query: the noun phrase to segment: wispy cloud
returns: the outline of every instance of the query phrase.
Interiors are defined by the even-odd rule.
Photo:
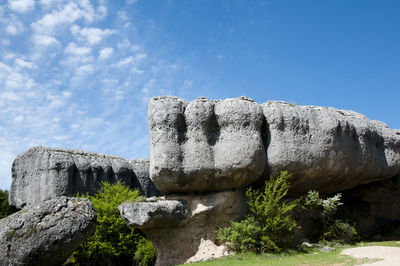
[[[174,79],[180,71],[179,67],[170,68],[178,63],[154,56],[139,40],[145,38],[132,33],[133,25],[125,26],[132,21],[128,13],[107,7],[105,1],[93,2],[86,0],[48,0],[32,1],[24,0],[10,1],[0,6],[1,22],[9,39],[3,38],[0,45],[0,145],[0,188],[8,188],[11,180],[10,175],[11,163],[17,154],[35,145],[81,149],[113,154],[128,157],[147,157],[149,149],[147,131],[147,116],[146,111],[147,101],[151,96],[174,92],[167,89],[174,86]],[[32,10],[36,10],[34,16],[20,16]],[[121,20],[121,12],[124,12],[124,21]]]
[[[99,43],[102,39],[116,32],[113,30],[107,29],[103,30],[99,28],[91,28],[85,27],[81,29],[79,26],[75,25],[71,26],[71,31],[73,35],[86,39],[89,44],[91,45]]]
[[[33,0],[8,0],[8,7],[12,10],[19,13],[24,13],[33,9],[35,4],[35,1]]]

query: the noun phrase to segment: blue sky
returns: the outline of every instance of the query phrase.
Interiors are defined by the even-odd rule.
[[[149,140],[147,126],[147,101],[151,96],[174,95],[191,100],[199,96],[217,99],[247,95],[260,103],[270,100],[282,100],[303,105],[318,105],[355,110],[375,120],[381,120],[393,128],[400,128],[400,118],[397,111],[400,92],[400,1],[378,0],[274,1],[228,0],[224,1],[206,0],[197,1],[159,0],[92,1],[88,0],[2,0],[0,6],[0,133],[0,188],[9,188],[11,181],[11,164],[17,154],[36,145],[86,150],[132,158],[149,158]]]

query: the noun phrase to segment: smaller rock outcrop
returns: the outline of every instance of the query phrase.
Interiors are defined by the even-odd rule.
[[[9,200],[10,204],[18,208],[22,208],[26,205],[30,205],[61,196],[71,196],[77,193],[87,193],[92,194],[100,187],[100,183],[104,181],[112,183],[119,181],[124,183],[131,188],[137,188],[146,196],[161,195],[149,177],[149,160],[127,160],[119,157],[75,150],[47,148],[45,147],[34,147],[18,155],[14,161],[12,168],[12,183],[9,196]]]
[[[259,105],[247,97],[233,98],[222,100],[209,100],[205,98],[198,98],[190,103],[177,97],[169,96],[165,97],[155,97],[150,100],[148,110],[150,140],[151,144],[150,151],[151,162],[150,169],[150,177],[163,194],[201,192],[213,192],[244,188],[258,179],[263,172],[266,164],[265,152],[261,132],[263,118],[262,111]]]
[[[55,199],[42,202],[29,208],[20,211],[0,220],[0,265],[57,265],[64,262],[80,244],[83,241],[94,232],[96,224],[96,214],[93,205],[88,199],[78,198],[59,197]]]
[[[226,247],[215,245],[216,230],[219,226],[223,226],[242,217],[247,210],[247,206],[245,196],[243,191],[227,191],[198,195],[186,195],[166,196],[162,198],[152,198],[148,199],[144,202],[132,203],[124,203],[119,206],[120,213],[125,222],[129,226],[138,228],[144,232],[149,240],[151,240],[157,251],[157,260],[156,265],[173,265],[221,256],[227,254]],[[208,256],[201,256],[204,252]]]

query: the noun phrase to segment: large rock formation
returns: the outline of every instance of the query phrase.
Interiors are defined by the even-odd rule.
[[[98,186],[100,181],[122,181],[131,187],[139,187],[147,196],[160,195],[154,186],[167,195],[165,200],[151,200],[140,203],[123,204],[120,208],[121,213],[128,225],[140,227],[156,246],[158,253],[158,264],[172,264],[198,260],[205,247],[215,247],[214,232],[216,226],[228,223],[242,215],[246,205],[243,193],[234,189],[243,189],[256,181],[286,170],[293,174],[291,193],[304,193],[313,188],[324,194],[345,191],[344,198],[370,207],[365,216],[381,217],[397,221],[398,208],[393,203],[389,209],[383,204],[400,195],[398,182],[393,181],[400,173],[400,131],[389,129],[384,123],[370,120],[364,116],[355,112],[314,106],[299,106],[282,102],[268,102],[260,105],[245,97],[222,100],[209,100],[201,97],[189,103],[181,98],[168,96],[151,98],[148,111],[150,136],[150,164],[145,160],[127,160],[117,157],[84,152],[37,147],[18,155],[13,166],[13,181],[10,193],[10,203],[19,207],[62,195],[71,195],[77,192],[92,193]],[[350,190],[357,197],[352,199],[347,194]],[[363,184],[368,184],[357,190]]]
[[[323,193],[331,193],[341,191],[374,181],[388,179],[400,173],[400,131],[391,130],[381,122],[372,121],[360,114],[354,112],[313,106],[298,106],[281,102],[269,102],[259,105],[245,97],[215,101],[199,98],[190,103],[177,97],[157,97],[150,100],[148,112],[151,143],[150,176],[160,191],[166,194],[180,194],[160,201],[124,204],[120,206],[120,213],[129,226],[135,226],[143,230],[156,247],[158,254],[158,264],[163,265],[195,261],[203,246],[208,240],[214,245],[214,231],[217,225],[225,224],[243,214],[246,198],[238,196],[240,192],[225,192],[195,195],[186,193],[200,193],[242,189],[256,181],[262,176],[277,175],[282,171],[286,170],[293,174],[292,185],[292,193],[304,193],[311,189],[315,189]],[[214,203],[214,198],[218,195],[230,195],[221,197],[220,206]],[[234,215],[224,215],[229,207]]]
[[[298,106],[282,102],[268,102],[261,105],[266,121],[263,131],[265,135],[268,165],[270,174],[275,175],[281,171],[286,170],[293,174],[292,185],[292,191],[303,193],[311,189],[317,190],[324,193],[333,193],[371,182],[388,179],[400,173],[400,132],[396,130],[391,130],[384,123],[370,120],[365,116],[355,112],[314,106]]]
[[[87,199],[61,197],[40,203],[28,209],[24,209],[5,218],[0,220],[0,265],[57,265],[63,263],[81,243],[83,241],[94,232],[96,223],[96,215],[92,203]]]
[[[246,187],[260,177],[264,170],[266,161],[264,146],[261,136],[261,128],[263,119],[261,107],[252,100],[245,97],[220,101],[214,101],[203,98],[199,98],[189,103],[182,99],[175,97],[155,97],[150,100],[148,111],[149,125],[151,142],[150,157],[150,175],[159,190],[165,194],[191,192],[223,191],[225,190]]]
[[[19,208],[57,197],[74,195],[79,192],[92,194],[95,190],[99,188],[101,182],[105,181],[113,183],[120,181],[132,188],[138,188],[141,192],[147,196],[159,195],[159,193],[149,178],[149,160],[128,160],[118,157],[95,153],[72,150],[47,148],[43,147],[34,147],[18,155],[13,164],[12,169],[12,183],[9,196],[9,200],[10,204]]]
[[[157,251],[157,260],[156,265],[173,265],[201,260],[201,254],[207,252],[207,248],[212,247],[213,251],[207,258],[218,257],[226,254],[226,249],[222,246],[215,245],[215,232],[218,227],[226,225],[231,221],[237,220],[244,215],[247,210],[245,195],[242,191],[226,191],[224,192],[211,193],[200,195],[185,195],[167,196],[161,199],[154,198],[149,199],[145,202],[133,203],[124,203],[119,206],[120,213],[127,225],[141,229],[153,243]]]

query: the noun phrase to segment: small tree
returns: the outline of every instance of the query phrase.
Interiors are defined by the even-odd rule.
[[[220,228],[217,232],[217,236],[220,240],[230,242],[232,250],[239,251],[268,252],[277,252],[288,243],[288,239],[292,237],[297,226],[296,222],[291,215],[291,211],[298,205],[299,201],[285,199],[289,188],[289,180],[291,176],[288,172],[284,171],[278,177],[272,177],[265,182],[265,187],[264,191],[258,191],[251,188],[247,190],[246,194],[249,206],[249,213],[245,219],[239,222],[233,222],[230,227]]]
[[[351,243],[359,241],[359,237],[356,229],[347,222],[342,220],[343,217],[337,217],[338,208],[344,204],[341,201],[341,193],[338,193],[332,197],[328,197],[325,199],[320,198],[319,193],[316,191],[310,190],[305,198],[302,206],[308,216],[308,219],[312,221],[313,225],[313,230],[307,234],[314,240],[319,240],[336,241],[346,243]]]
[[[0,219],[1,219],[17,211],[17,209],[13,207],[10,206],[8,202],[8,191],[6,190],[1,190],[0,188]]]
[[[141,197],[138,190],[132,190],[120,183],[115,184],[103,183],[100,189],[94,196],[83,195],[91,200],[97,213],[97,223],[96,230],[93,236],[84,241],[78,249],[73,254],[70,261],[75,264],[82,265],[149,265],[155,261],[155,250],[151,243],[145,239],[139,231],[129,228],[122,219],[117,208],[122,202],[130,200],[139,200]],[[136,255],[136,261],[134,257],[136,250],[142,250],[140,252],[151,255],[144,256]],[[139,260],[144,259],[144,261]]]

